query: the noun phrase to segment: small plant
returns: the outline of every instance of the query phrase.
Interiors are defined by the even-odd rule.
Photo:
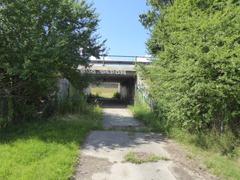
[[[165,160],[165,161],[169,160],[168,158],[164,157],[158,156],[152,153],[138,152],[130,152],[126,154],[124,158],[126,162],[130,162],[135,164],[139,164],[151,162],[157,162],[161,160]]]
[[[115,92],[113,96],[113,98],[120,99],[121,97],[120,93],[119,92]]]

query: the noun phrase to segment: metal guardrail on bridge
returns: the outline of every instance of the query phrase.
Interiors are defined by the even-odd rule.
[[[99,59],[93,58],[95,57],[90,58],[90,63],[95,64],[103,64],[103,65],[107,64],[120,65],[134,65],[138,63],[143,64],[150,64],[154,59],[154,58],[146,56],[131,56],[113,55],[109,55],[105,56],[100,56],[100,58]]]

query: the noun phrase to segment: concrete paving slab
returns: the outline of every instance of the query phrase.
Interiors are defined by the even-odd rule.
[[[136,133],[132,132],[112,131],[93,131],[88,137],[84,146],[84,149],[82,150],[82,154],[95,157],[108,159],[111,162],[121,162],[125,159],[122,157],[131,151],[152,153],[164,157],[169,158],[169,155],[165,149],[164,151],[165,142],[164,137],[158,134],[148,133]]]
[[[103,110],[104,116],[103,125],[105,129],[114,129],[131,128],[138,128],[143,126],[142,123],[141,123],[134,118],[133,117],[132,113],[126,108],[117,107],[119,108],[114,107],[116,108],[104,108]]]

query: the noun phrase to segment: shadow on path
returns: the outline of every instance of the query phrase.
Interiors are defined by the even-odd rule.
[[[121,131],[93,131],[88,137],[85,144],[85,148],[90,150],[96,150],[96,151],[103,148],[113,149],[120,148],[127,148],[134,147],[145,144],[158,143],[162,143],[166,140],[162,135],[150,133],[147,134],[145,133],[123,132]]]

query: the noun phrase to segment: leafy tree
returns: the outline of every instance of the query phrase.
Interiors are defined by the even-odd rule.
[[[230,128],[238,134],[240,125],[240,39],[240,10],[239,1],[231,0],[175,0],[174,4],[157,8],[158,12],[163,12],[150,29],[152,35],[148,43],[149,50],[157,59],[150,68],[145,69],[144,74],[151,87],[151,93],[158,105],[157,109],[159,117],[162,118],[158,121],[163,121],[165,125],[172,126],[176,126],[193,131],[201,132],[210,129],[214,129],[222,133],[226,128]]]
[[[144,27],[148,29],[148,28],[152,29],[151,28],[163,14],[164,10],[165,7],[169,5],[173,5],[174,1],[175,0],[147,0],[147,4],[150,8],[150,9],[147,13],[143,14],[140,15],[140,20]]]
[[[78,2],[71,0],[19,0],[17,1],[5,0],[0,1],[0,93],[1,97],[6,97],[10,99],[13,107],[13,119],[23,119],[27,111],[31,109],[30,114],[36,111],[50,100],[56,90],[56,86],[57,78],[61,77],[65,77],[71,80],[71,75],[76,73],[79,65],[87,65],[90,56],[98,56],[103,49],[103,44],[98,41],[98,36],[96,33],[98,22],[98,18],[93,8],[84,1]],[[77,77],[75,74],[73,77]]]

